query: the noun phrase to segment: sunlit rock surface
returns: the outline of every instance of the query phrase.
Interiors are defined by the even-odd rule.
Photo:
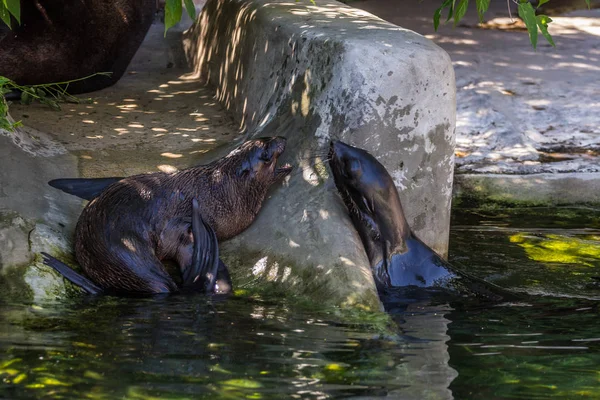
[[[217,97],[238,120],[248,136],[282,135],[289,139],[284,160],[296,165],[296,171],[280,190],[275,191],[249,230],[221,246],[223,255],[241,281],[252,282],[275,281],[293,293],[308,293],[339,304],[351,303],[374,304],[375,294],[368,263],[359,239],[347,217],[325,166],[328,141],[334,137],[371,151],[389,170],[399,190],[409,223],[418,236],[443,255],[447,252],[453,161],[455,115],[455,90],[453,69],[446,53],[423,37],[366,13],[334,1],[320,1],[315,6],[306,2],[209,0],[197,22],[185,35],[184,46],[198,76],[216,88]]]
[[[484,202],[501,198],[514,202],[554,205],[599,202],[591,188],[598,187],[600,180],[600,91],[600,53],[598,46],[600,35],[600,9],[593,6],[559,15],[555,14],[566,10],[560,4],[551,1],[542,7],[553,9],[549,30],[556,45],[554,49],[540,34],[536,51],[532,47],[526,29],[520,19],[510,17],[508,7],[512,8],[512,17],[518,15],[516,2],[491,2],[483,25],[479,25],[478,8],[469,6],[459,26],[443,22],[436,32],[430,19],[441,3],[436,0],[424,0],[416,2],[399,2],[392,0],[370,0],[351,3],[356,7],[372,13],[390,22],[413,30],[431,39],[449,54],[455,70],[457,91],[456,153],[455,188],[460,188],[460,195],[474,196]],[[552,196],[547,195],[549,186],[558,191]],[[578,2],[569,2],[569,7],[576,8]],[[536,190],[533,182],[540,182],[540,190]]]

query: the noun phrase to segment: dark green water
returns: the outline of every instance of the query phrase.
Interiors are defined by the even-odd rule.
[[[423,399],[559,399],[600,398],[600,299],[600,283],[591,277],[600,275],[600,212],[593,210],[535,210],[521,211],[455,212],[451,237],[451,258],[477,275],[507,287],[555,296],[527,296],[522,303],[490,306],[464,301],[454,307],[415,302],[401,315],[393,315],[399,326],[392,335],[380,335],[374,325],[342,323],[334,313],[307,311],[279,298],[253,299],[241,296],[218,302],[199,296],[175,296],[151,299],[86,298],[38,305],[15,304],[4,298],[0,304],[0,399],[303,399],[350,398]]]

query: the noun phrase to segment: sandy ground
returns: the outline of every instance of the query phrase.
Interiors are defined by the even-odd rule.
[[[432,0],[401,2],[394,0],[368,0],[352,2],[352,6],[363,9],[391,22],[422,34],[431,39],[449,53],[454,64],[457,86],[457,141],[456,154],[457,172],[470,172],[515,174],[547,172],[600,172],[600,162],[597,157],[600,149],[600,9],[582,10],[554,18],[549,30],[557,45],[553,49],[540,34],[537,52],[531,46],[525,28],[515,29],[508,17],[506,2],[492,1],[490,10],[486,15],[491,29],[479,29],[474,5],[470,5],[469,11],[460,25],[453,29],[451,22],[441,27],[437,33],[433,30],[432,15],[442,1]],[[511,15],[518,15],[514,7]]]
[[[103,90],[79,96],[81,98],[92,97],[92,104],[63,104],[60,112],[39,104],[24,106],[15,103],[11,107],[11,114],[15,120],[22,120],[26,125],[48,133],[68,150],[79,157],[80,171],[83,176],[93,177],[97,176],[126,175],[185,167],[201,162],[203,154],[238,137],[238,127],[213,98],[213,93],[199,81],[188,77],[189,71],[181,59],[182,55],[171,47],[173,37],[177,37],[176,28],[166,40],[163,36],[164,25],[157,21],[152,26],[143,44],[133,60],[123,78],[115,85]]]

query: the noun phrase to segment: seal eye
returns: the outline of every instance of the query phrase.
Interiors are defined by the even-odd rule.
[[[264,151],[260,156],[259,159],[265,163],[263,164],[267,164],[266,165],[270,164],[272,160],[270,156],[268,151]]]
[[[343,176],[347,179],[354,179],[354,178],[358,179],[361,177],[362,173],[361,165],[360,161],[356,160],[349,161],[351,162],[345,164],[345,168],[343,168]]]
[[[241,177],[244,176],[248,175],[250,173],[251,165],[249,161],[245,160],[237,169],[236,171],[236,175]]]

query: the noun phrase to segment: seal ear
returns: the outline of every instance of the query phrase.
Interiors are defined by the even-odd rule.
[[[252,170],[252,166],[249,160],[245,159],[242,163],[236,170],[236,176],[241,177],[247,174]]]

